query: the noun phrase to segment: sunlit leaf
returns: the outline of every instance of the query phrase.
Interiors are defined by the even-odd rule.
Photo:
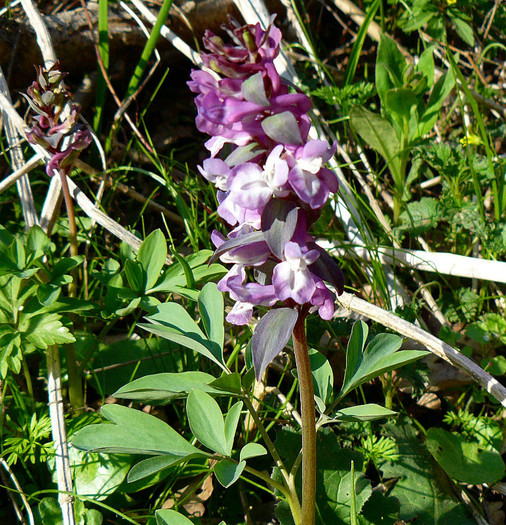
[[[296,310],[289,308],[280,308],[271,310],[264,315],[256,326],[252,339],[252,353],[256,377],[258,381],[269,364],[283,349],[291,337],[298,315]]]

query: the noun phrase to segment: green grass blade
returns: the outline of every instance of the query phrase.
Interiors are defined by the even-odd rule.
[[[159,37],[162,26],[164,25],[172,5],[172,0],[164,0],[155,24],[152,30],[149,38],[145,45],[138,63],[135,69],[126,92],[126,98],[130,97],[138,88],[150,58],[154,50]]]
[[[367,31],[380,5],[381,1],[379,0],[375,0],[371,5],[369,10],[360,28],[351,53],[347,69],[344,83],[344,87],[351,84],[357,68],[363,46],[367,35]]]
[[[108,23],[108,0],[99,0],[99,17],[98,21],[99,37],[98,47],[101,59],[105,70],[107,71],[109,66],[109,46]],[[96,109],[93,123],[93,127],[97,135],[100,131],[102,120],[103,111],[105,103],[107,85],[103,74],[101,68],[98,68],[98,72],[96,92]]]
[[[492,180],[492,189],[494,200],[494,214],[496,220],[500,220],[503,214],[504,210],[503,194],[504,180],[497,172],[494,168],[494,163],[493,161],[494,155],[489,142],[489,137],[485,128],[484,122],[477,103],[469,88],[466,80],[447,45],[446,50],[446,55],[454,72],[460,83],[460,87],[464,92],[475,117],[481,140],[485,148],[488,164],[491,172],[496,174],[495,179]],[[477,180],[472,169],[473,177],[473,182],[481,215],[484,219],[484,209],[483,196]]]

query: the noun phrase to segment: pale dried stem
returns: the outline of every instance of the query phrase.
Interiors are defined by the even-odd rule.
[[[442,182],[442,178],[441,176],[437,176],[425,181],[424,181],[419,185],[420,189],[425,190],[423,189],[428,189],[435,186],[440,184]]]
[[[51,235],[52,230],[59,213],[63,199],[63,195],[61,191],[61,179],[57,176],[55,176],[51,179],[41,213],[40,223],[41,227],[48,236]]]
[[[123,183],[114,181],[111,177],[105,176],[101,179],[101,186],[103,182],[106,186],[113,187],[130,198],[144,204],[149,208],[156,212],[161,213],[169,220],[179,225],[184,226],[184,221],[180,216],[161,205],[155,201],[146,199],[146,197]],[[93,180],[97,180],[101,173],[78,158],[74,165],[90,176]],[[98,195],[96,200],[99,200]]]
[[[11,9],[12,9],[22,1],[20,0],[14,0],[4,7],[0,9],[0,17],[4,15],[5,13]]]
[[[28,517],[28,521],[29,525],[34,525],[35,522],[32,510],[20,484],[19,483],[14,473],[4,458],[0,458],[0,463],[5,470],[8,474],[14,486],[22,501],[26,511]],[[19,520],[21,523],[26,524],[26,521],[23,516],[16,502],[11,493],[11,490],[8,490],[8,492],[14,507]],[[4,479],[3,471],[2,473],[2,478]]]
[[[47,361],[49,410],[50,414],[53,440],[54,440],[56,469],[57,475],[58,499],[63,515],[63,525],[75,525],[74,508],[74,502],[72,480],[64,415],[64,406],[61,388],[61,373],[58,345],[50,345],[46,352]]]
[[[174,47],[184,55],[195,65],[199,67],[203,67],[203,64],[199,54],[165,25],[163,25],[161,29],[161,35],[170,42],[171,42]],[[141,0],[131,0],[132,3],[145,19],[149,21],[151,24],[155,24],[156,20],[156,16],[149,10]]]
[[[421,271],[427,271],[440,274],[482,280],[492,281],[496,283],[506,283],[506,262],[490,260],[465,256],[444,252],[430,252],[419,250],[412,250],[379,246],[374,251],[374,257],[386,264],[398,264]],[[355,255],[365,260],[371,260],[372,256],[371,251],[361,247],[355,247],[321,239],[317,243],[322,247],[338,256],[346,255],[351,249]]]
[[[335,6],[341,11],[348,16],[360,27],[366,18],[366,14],[352,2],[349,0],[332,0]],[[367,32],[370,37],[375,40],[379,41],[382,33],[381,26],[375,22],[371,21],[368,27]],[[407,51],[403,50],[403,54],[409,54]]]
[[[285,395],[276,387],[265,387],[265,393],[274,393],[281,403],[282,404],[282,408],[286,408],[287,411],[289,411],[294,420],[302,427],[302,422],[301,417],[298,411],[294,407],[287,399]]]
[[[29,229],[36,224],[38,224],[38,219],[36,211],[35,204],[28,176],[25,171],[15,180],[22,208],[26,229]],[[22,149],[20,144],[21,137],[18,131],[4,112],[0,110],[0,115],[9,149],[10,158],[15,171],[23,170],[25,163]],[[0,66],[0,90],[10,102],[10,97],[7,82]]]
[[[493,21],[497,11],[498,6],[502,3],[502,0],[495,0],[494,5],[490,14],[490,16],[486,17],[485,16],[484,24],[488,17],[487,26],[483,34],[482,40],[483,42],[487,39],[488,35],[489,32],[492,26]]]
[[[30,23],[35,31],[37,39],[37,43],[41,51],[46,69],[49,69],[57,60],[57,59],[48,29],[41,15],[31,0],[21,0],[22,5]]]
[[[0,193],[4,192],[7,189],[18,181],[22,177],[30,172],[42,163],[43,163],[43,159],[40,154],[36,154],[31,158],[25,162],[23,166],[17,169],[4,179],[0,183]]]

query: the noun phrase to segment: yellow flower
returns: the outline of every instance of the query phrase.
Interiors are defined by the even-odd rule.
[[[478,145],[482,144],[480,137],[479,137],[471,131],[467,131],[466,136],[460,139],[460,143],[464,146],[469,145]]]

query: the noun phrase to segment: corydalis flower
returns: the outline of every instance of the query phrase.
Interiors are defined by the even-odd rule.
[[[202,175],[218,188],[218,214],[234,228],[227,238],[215,231],[212,238],[217,249],[213,258],[234,266],[218,284],[219,290],[227,292],[236,303],[227,317],[228,321],[239,325],[249,323],[255,306],[291,308],[317,312],[325,319],[330,319],[334,312],[334,293],[327,287],[328,282],[341,294],[343,284],[342,275],[335,262],[316,245],[307,230],[318,217],[329,196],[338,186],[336,177],[325,165],[334,153],[335,147],[322,140],[308,140],[310,99],[300,92],[291,92],[281,79],[274,65],[281,39],[280,31],[271,24],[264,32],[259,24],[242,26],[234,22],[227,31],[233,42],[229,44],[209,31],[205,33],[204,44],[209,53],[201,55],[209,71],[193,71],[189,85],[196,94],[197,128],[213,137],[206,145],[212,155],[199,168]],[[216,157],[228,142],[230,154],[221,158]]]
[[[307,113],[310,107],[310,99],[301,93],[289,93],[288,87],[283,84],[273,62],[279,53],[280,31],[271,25],[266,32],[261,29],[259,24],[242,26],[231,20],[231,27],[227,30],[235,45],[226,44],[222,39],[207,30],[203,39],[205,47],[211,52],[202,54],[203,61],[215,75],[208,71],[193,71],[191,75],[192,79],[188,84],[191,90],[198,94],[195,101],[198,111],[196,122],[199,131],[211,135],[214,139],[209,146],[214,156],[226,141],[243,147],[253,141],[269,148],[275,147],[277,139],[268,132],[272,127],[272,116],[288,113],[299,128],[296,139],[300,145],[306,137],[310,127],[310,122]]]
[[[28,89],[25,97],[34,113],[31,118],[31,128],[26,131],[27,140],[33,144],[38,144],[51,154],[51,160],[47,163],[46,171],[49,176],[53,176],[57,172],[67,172],[78,157],[79,153],[89,145],[92,141],[90,132],[86,127],[78,122],[80,109],[78,105],[70,103],[71,97],[63,81],[64,74],[60,70],[60,65],[58,61],[49,69],[37,67],[37,79]]]

